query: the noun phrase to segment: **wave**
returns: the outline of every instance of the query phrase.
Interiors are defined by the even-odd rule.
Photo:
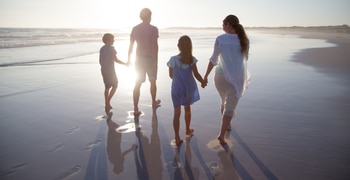
[[[95,52],[90,52],[92,53],[87,53],[76,55],[68,56],[57,58],[48,59],[40,60],[24,61],[12,62],[8,63],[4,63],[0,64],[0,67],[17,66],[25,66],[42,65],[46,65],[63,64],[83,64],[80,62],[57,62],[59,61],[71,58],[79,57],[84,56],[95,54],[97,53]]]
[[[126,31],[119,30],[101,29],[47,29],[25,28],[0,28],[0,49],[9,48],[29,47],[38,46],[50,45],[65,44],[85,42],[100,42],[102,37],[104,33],[109,32],[118,35],[118,38],[127,38],[130,34]]]

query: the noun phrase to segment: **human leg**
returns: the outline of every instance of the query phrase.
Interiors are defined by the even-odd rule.
[[[138,105],[140,93],[141,84],[143,83],[140,82],[136,82],[134,87],[133,94],[133,98],[134,110],[134,114],[136,115],[140,114],[140,112],[138,108]]]
[[[224,136],[227,130],[231,130],[231,120],[234,114],[236,106],[238,102],[238,98],[236,96],[236,92],[234,86],[227,81],[223,75],[215,75],[215,85],[218,91],[221,98],[221,109],[222,119],[220,131],[218,138],[219,142],[223,145],[226,144],[225,139],[224,141]]]
[[[146,73],[148,77],[148,79],[150,83],[150,92],[152,100],[152,105],[153,107],[157,107],[159,106],[161,101],[157,99],[156,100],[157,91],[157,87],[156,83],[157,77],[157,64],[155,64],[156,62],[153,58],[147,57],[146,59],[145,57],[145,62],[147,62],[144,66]]]
[[[152,106],[155,107],[159,106],[161,101],[156,99],[157,88],[156,84],[156,80],[150,80],[150,92],[152,100]]]
[[[218,138],[218,139],[221,145],[222,143],[222,145],[226,144],[226,141],[224,140],[224,136],[227,130],[230,125],[232,117],[231,116],[223,115],[222,118],[222,120],[220,132]]]
[[[111,72],[106,72],[102,73],[102,74],[105,87],[104,95],[105,101],[105,111],[108,112],[109,112],[110,109],[112,109],[110,102],[112,98],[115,93],[118,86],[118,79],[115,73],[116,72],[109,73]]]
[[[110,106],[109,97],[109,89],[111,88],[105,88],[104,93],[105,104],[105,108],[109,107]]]
[[[186,105],[184,109],[185,109],[185,116],[186,132],[186,136],[192,136],[193,134],[193,129],[190,128],[191,120],[191,109],[190,105]]]
[[[181,108],[179,105],[178,107],[174,107],[173,125],[173,126],[175,137],[175,141],[176,145],[177,145],[181,144],[182,140],[180,137],[179,133],[180,123]]]
[[[135,64],[135,68],[136,78],[134,87],[133,91],[133,95],[134,113],[135,115],[139,115],[140,113],[139,109],[138,108],[139,99],[140,95],[140,89],[143,82],[145,82],[146,75],[146,71],[145,64],[144,60],[142,56],[137,56],[136,59]]]
[[[112,86],[111,90],[109,91],[108,98],[108,103],[110,108],[112,109],[112,105],[111,107],[110,102],[115,93],[117,89],[117,84],[116,86]]]

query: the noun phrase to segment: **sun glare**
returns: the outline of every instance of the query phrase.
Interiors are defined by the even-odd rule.
[[[126,87],[128,90],[133,88],[136,76],[136,74],[134,69],[135,53],[135,49],[130,59],[132,64],[130,66],[126,66],[118,64],[115,64],[118,78],[120,85]],[[117,52],[117,56],[121,61],[126,62],[128,61],[128,53],[129,43],[129,39],[119,39],[118,34],[115,34],[115,39],[114,46]]]
[[[127,1],[123,1],[123,3],[120,3],[120,1],[110,0],[102,0],[100,1],[99,2],[98,11],[100,18],[99,18],[101,22],[100,21],[101,26],[116,28],[120,28],[131,27],[135,25],[140,22],[139,13],[141,9],[145,7],[149,7],[151,3],[145,4],[145,2],[132,0]]]

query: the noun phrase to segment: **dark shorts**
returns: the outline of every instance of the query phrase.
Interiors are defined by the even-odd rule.
[[[155,63],[155,59],[151,57],[139,56],[137,56],[136,59],[135,63],[136,79],[137,82],[145,82],[146,78],[146,73],[149,81],[157,80],[157,66],[153,63]]]
[[[117,87],[118,85],[118,79],[115,73],[102,73],[104,83],[105,87],[105,89],[108,89],[112,87]]]

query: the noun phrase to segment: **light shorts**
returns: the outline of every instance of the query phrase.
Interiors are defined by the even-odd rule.
[[[145,82],[146,78],[146,73],[148,77],[149,82],[150,81],[157,80],[157,66],[154,65],[155,61],[155,59],[151,57],[141,56],[137,56],[136,59],[135,64],[136,78],[136,82]]]
[[[239,99],[236,96],[236,91],[233,85],[227,81],[223,74],[220,74],[216,73],[214,77],[214,80],[216,88],[221,98],[221,109],[223,109],[223,115],[224,115],[232,117],[234,116],[236,107]]]

